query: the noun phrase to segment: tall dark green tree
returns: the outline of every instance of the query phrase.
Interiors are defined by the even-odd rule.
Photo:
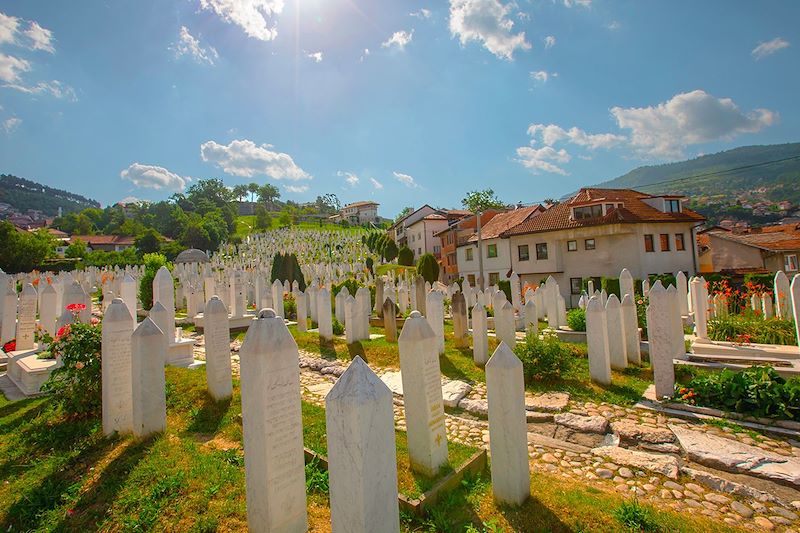
[[[417,263],[417,273],[422,276],[425,280],[431,284],[438,280],[439,274],[439,266],[437,260],[432,254],[426,253],[420,257]]]

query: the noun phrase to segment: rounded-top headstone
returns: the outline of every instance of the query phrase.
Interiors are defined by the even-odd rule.
[[[606,309],[616,309],[620,307],[620,302],[616,294],[611,293],[613,294],[609,295],[606,304]],[[626,296],[628,296],[627,293]]]
[[[589,300],[586,309],[586,313],[595,313],[602,312],[604,308],[603,307],[598,296],[592,296]]]

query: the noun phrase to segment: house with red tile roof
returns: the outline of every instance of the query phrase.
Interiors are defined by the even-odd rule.
[[[800,253],[800,224],[792,223],[758,228],[727,228],[716,226],[700,232],[697,237],[699,252],[701,272],[758,272],[763,271],[776,272],[781,269],[790,276],[798,273]]]
[[[434,235],[441,240],[440,279],[447,284],[454,282],[459,276],[457,253],[458,246],[463,246],[476,231],[477,223],[477,217],[469,211],[466,216],[451,222],[448,227]],[[481,213],[481,223],[484,227],[494,216],[502,212],[496,209],[490,209]]]
[[[74,242],[79,239],[86,244],[89,251],[122,251],[134,245],[135,239],[131,236],[107,235],[72,235],[69,242]]]
[[[692,274],[698,271],[695,241],[697,227],[706,220],[703,216],[685,207],[686,197],[667,195],[656,196],[628,189],[583,188],[569,200],[553,205],[540,212],[505,221],[496,217],[486,226],[497,245],[497,255],[491,269],[484,262],[484,271],[488,277],[505,269],[516,272],[520,277],[522,284],[530,283],[536,285],[549,276],[555,277],[568,306],[575,307],[581,294],[582,278],[617,277],[623,268],[627,268],[636,279],[652,274],[674,273],[680,270]],[[465,252],[463,268],[459,251],[459,272],[473,272],[477,265],[476,261],[468,262]],[[503,226],[501,231],[494,231],[488,226],[496,221]],[[498,261],[501,250],[508,254],[507,259]],[[492,251],[485,249],[485,259]]]

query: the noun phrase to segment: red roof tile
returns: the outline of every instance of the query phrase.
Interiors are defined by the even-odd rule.
[[[481,228],[481,235],[482,239],[490,239],[499,237],[508,230],[530,219],[534,220],[546,212],[542,206],[538,204],[530,207],[516,209],[495,215],[486,225]],[[468,242],[477,242],[477,234],[475,234],[468,239]]]
[[[788,224],[786,225],[770,226],[759,228],[754,228],[744,233],[738,233],[722,229],[711,231],[705,234],[725,239],[766,250],[775,252],[800,250],[800,225]]]

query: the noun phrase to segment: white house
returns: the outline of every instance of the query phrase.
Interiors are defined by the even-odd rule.
[[[416,221],[406,227],[406,244],[414,253],[415,260],[419,259],[420,256],[427,253],[433,254],[437,259],[441,257],[441,239],[437,234],[448,227],[448,220],[445,215],[438,213],[431,213]]]
[[[371,201],[361,201],[345,205],[339,212],[338,221],[346,220],[351,224],[358,225],[370,223],[376,224],[380,222],[378,215],[378,209],[379,203]]]

